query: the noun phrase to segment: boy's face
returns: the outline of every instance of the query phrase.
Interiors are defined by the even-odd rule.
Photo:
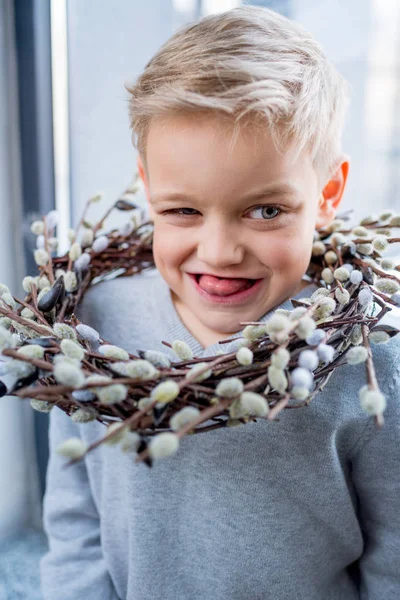
[[[187,328],[205,345],[227,337],[243,328],[242,321],[256,321],[268,311],[300,291],[304,285],[301,281],[310,261],[314,229],[332,220],[335,210],[324,201],[308,152],[303,153],[296,161],[292,161],[293,148],[279,154],[266,130],[244,129],[231,147],[232,128],[212,116],[173,116],[151,121],[146,148],[147,174],[139,157],[138,166],[145,184],[151,218],[154,222],[153,252],[156,267],[170,288],[176,309]],[[255,287],[242,294],[226,295],[229,291],[250,285],[247,279],[260,280]],[[239,278],[243,281],[224,281],[215,278]],[[212,277],[196,277],[192,274],[206,274]]]

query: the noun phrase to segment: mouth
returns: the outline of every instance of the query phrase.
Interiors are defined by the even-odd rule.
[[[202,299],[214,304],[223,304],[227,305],[240,304],[244,304],[255,296],[258,292],[264,279],[237,278],[233,278],[214,276],[215,279],[222,280],[227,280],[231,279],[235,280],[242,279],[246,283],[242,286],[240,286],[240,290],[232,293],[210,293],[201,287],[200,283],[200,279],[203,273],[186,273],[192,282],[197,293]]]
[[[218,276],[214,276],[215,278],[220,280],[225,279],[244,279],[246,282],[246,287],[243,288],[243,292],[244,291],[250,288],[258,281],[260,281],[258,279],[240,278],[233,278]],[[194,276],[195,279],[197,284],[199,284],[200,279],[203,274],[201,273],[197,273],[199,274],[189,274],[190,276]]]

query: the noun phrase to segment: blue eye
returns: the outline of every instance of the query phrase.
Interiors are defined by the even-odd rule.
[[[250,212],[252,212],[256,210],[261,210],[262,219],[265,220],[270,220],[276,217],[278,215],[271,214],[271,211],[278,211],[278,214],[279,213],[283,212],[278,208],[270,205],[262,205],[251,210]]]

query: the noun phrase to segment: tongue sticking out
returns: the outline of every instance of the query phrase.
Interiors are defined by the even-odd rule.
[[[225,279],[207,275],[201,275],[198,283],[201,288],[210,294],[221,296],[226,296],[249,288],[253,282],[252,280],[240,278]]]

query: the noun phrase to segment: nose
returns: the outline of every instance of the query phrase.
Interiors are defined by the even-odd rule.
[[[203,227],[199,233],[197,248],[197,255],[199,260],[215,269],[220,269],[228,267],[235,264],[239,264],[243,262],[244,254],[244,249],[239,240],[238,232],[231,228],[226,224],[222,224],[218,222],[213,225],[208,224]]]

